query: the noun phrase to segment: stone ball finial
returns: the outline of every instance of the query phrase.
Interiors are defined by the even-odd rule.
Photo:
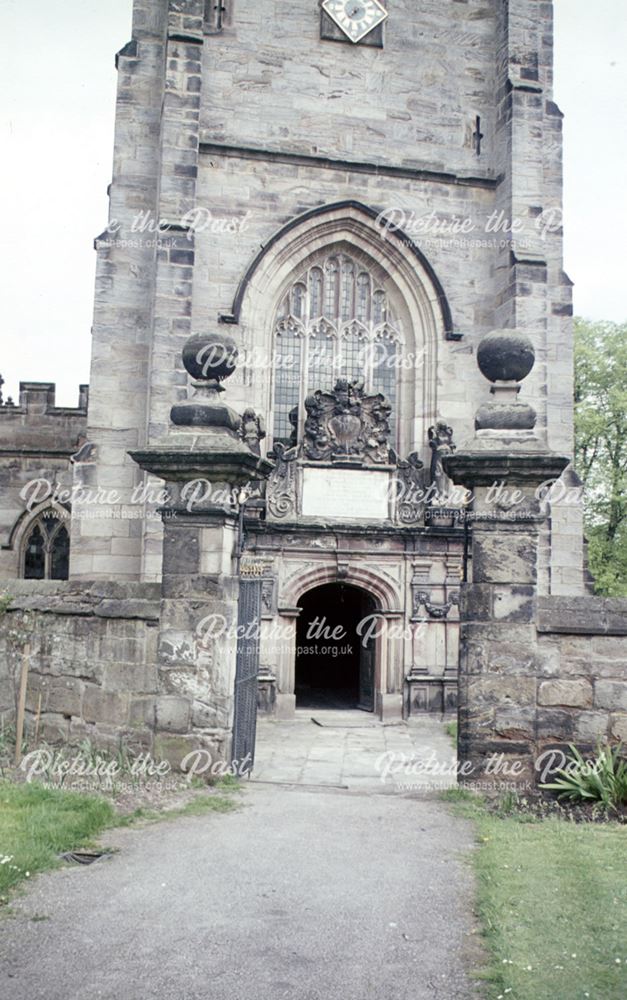
[[[241,417],[227,405],[220,401],[220,394],[225,390],[220,383],[234,372],[238,355],[236,343],[230,336],[216,333],[191,335],[182,349],[183,364],[193,380],[190,398],[173,406],[170,412],[171,423],[180,426],[202,426],[234,438],[238,435],[241,422]]]
[[[477,364],[483,375],[491,382],[502,381],[512,381],[519,382],[529,374],[533,367],[535,360],[535,352],[531,341],[527,335],[517,330],[499,330],[488,333],[481,341],[477,350]]]
[[[532,370],[535,359],[535,352],[529,337],[523,332],[511,328],[489,332],[481,341],[477,350],[477,363],[483,375],[494,384],[489,388],[492,400],[481,405],[475,416],[475,427],[477,431],[494,433],[529,433],[536,424],[536,412],[530,404],[518,401],[517,397],[521,388],[520,383]]]
[[[235,341],[228,335],[217,333],[193,334],[186,342],[182,350],[182,357],[184,365],[187,371],[195,380],[205,382],[221,382],[233,374],[236,368],[238,353]]]

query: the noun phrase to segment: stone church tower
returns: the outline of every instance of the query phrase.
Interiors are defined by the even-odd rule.
[[[458,443],[472,434],[475,412],[488,393],[473,356],[482,336],[495,328],[522,328],[533,341],[537,361],[524,389],[551,450],[572,454],[571,284],[562,269],[561,196],[561,115],[552,98],[552,5],[535,1],[388,0],[388,4],[296,2],[134,0],[133,40],[118,54],[119,83],[109,229],[96,242],[98,257],[88,438],[96,447],[96,464],[84,470],[91,486],[119,491],[127,500],[143,477],[128,451],[165,444],[173,433],[169,407],[187,394],[180,349],[191,334],[230,333],[240,352],[239,367],[228,383],[228,402],[239,414],[249,407],[263,416],[267,432],[261,449],[290,444],[290,411],[297,406],[296,441],[304,440],[305,398],[317,389],[332,391],[338,377],[364,379],[366,393],[383,393],[391,407],[389,444],[402,460],[415,452],[427,471],[432,463],[428,429],[442,422]],[[377,495],[391,462],[366,459],[360,470],[334,471],[332,457],[304,447],[289,474],[293,496],[273,504],[276,482],[269,481],[262,521],[255,526],[255,547],[267,562],[269,615],[294,606],[311,586],[343,580],[368,590],[386,613],[409,620],[420,609],[419,594],[435,605],[446,605],[460,580],[464,531],[455,521],[381,508]],[[161,523],[151,516],[116,520],[81,519],[74,527],[71,566],[73,576],[158,580],[161,572]],[[441,618],[422,633],[421,648],[394,652],[396,696],[413,670],[411,701],[423,707],[442,700],[442,685],[424,679],[456,672],[455,640]],[[560,529],[571,514],[558,508],[552,517],[553,551],[544,568],[546,592],[573,592],[581,587],[581,555]],[[357,43],[331,17],[341,7],[349,20],[388,15]],[[289,680],[290,666],[268,661],[268,675]]]
[[[518,396],[518,374],[492,367],[493,393],[521,417],[514,434],[533,432],[549,452],[573,454],[571,283],[562,268],[561,192],[562,116],[552,97],[552,4],[535,0],[134,0],[132,38],[115,57],[119,75],[109,224],[99,237],[86,446],[75,456],[69,579],[155,587],[163,580],[159,648],[190,664],[195,624],[181,609],[183,574],[215,579],[236,608],[239,569],[261,578],[260,707],[287,716],[313,679],[305,650],[314,621],[377,619],[380,624],[354,664],[357,703],[387,719],[456,705],[460,583],[468,577],[468,540],[463,496],[447,473],[447,461],[475,432],[475,418],[491,391],[476,362],[478,344],[492,331],[509,331],[536,360]],[[543,595],[583,594],[582,537],[579,509],[552,501],[538,538],[538,591]],[[245,506],[239,503],[242,477],[189,458],[187,483],[164,454],[208,455],[219,438],[258,458]],[[238,354],[223,397],[197,361],[211,343]],[[194,390],[205,417],[174,419]],[[215,487],[218,474],[232,499],[199,497],[207,480]],[[201,354],[184,362],[183,349],[192,337]],[[172,541],[182,518],[192,534]],[[207,609],[195,585],[196,615]],[[229,516],[220,526],[213,515],[221,506]]]

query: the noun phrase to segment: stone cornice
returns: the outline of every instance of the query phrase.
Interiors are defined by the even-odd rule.
[[[494,177],[458,174],[428,168],[339,159],[310,154],[291,152],[276,149],[225,144],[204,140],[201,133],[199,150],[201,154],[214,154],[245,159],[253,159],[328,169],[420,180],[449,185],[472,187],[494,190],[502,180],[501,176]]]

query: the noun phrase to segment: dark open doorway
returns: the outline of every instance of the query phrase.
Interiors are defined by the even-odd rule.
[[[366,711],[374,710],[375,638],[367,638],[369,619],[376,611],[375,601],[366,591],[340,582],[317,587],[306,593],[299,602],[301,610],[297,624],[295,673],[296,707],[319,708],[360,708]]]

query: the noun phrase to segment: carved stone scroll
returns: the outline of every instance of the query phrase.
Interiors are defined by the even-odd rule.
[[[288,447],[280,442],[276,442],[271,457],[275,458],[275,466],[267,481],[266,494],[267,508],[272,517],[279,519],[296,513],[296,501],[297,497],[296,482],[296,459],[298,455],[298,447]]]

